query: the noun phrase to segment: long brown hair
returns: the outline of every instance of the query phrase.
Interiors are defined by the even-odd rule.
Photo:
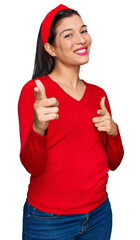
[[[54,58],[47,53],[43,45],[43,43],[41,37],[41,25],[40,28],[37,41],[36,51],[35,58],[34,69],[32,77],[32,79],[46,75],[52,72],[53,68],[54,68],[55,64]],[[48,40],[49,43],[55,46],[56,30],[56,28],[60,20],[66,17],[69,17],[75,14],[81,17],[79,13],[76,10],[72,9],[63,9],[56,14],[52,22],[51,29],[50,27],[50,32]]]

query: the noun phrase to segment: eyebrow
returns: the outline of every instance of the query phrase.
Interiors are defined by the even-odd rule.
[[[64,32],[67,31],[72,30],[74,29],[68,28],[70,29],[66,29],[62,31],[60,35]],[[84,24],[84,25],[81,26],[81,28],[86,27],[88,26]]]

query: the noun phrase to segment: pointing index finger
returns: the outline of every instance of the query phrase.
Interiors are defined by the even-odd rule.
[[[34,88],[34,91],[36,92],[34,92],[36,100],[47,99],[47,98],[44,85],[42,83],[40,80],[35,80],[36,86],[38,86]]]

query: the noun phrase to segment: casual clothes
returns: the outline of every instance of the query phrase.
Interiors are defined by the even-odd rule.
[[[98,117],[97,110],[100,109],[100,102],[102,97],[105,96],[105,106],[111,115],[111,110],[106,92],[99,86],[82,81],[87,85],[84,94],[81,100],[77,100],[68,94],[54,81],[48,76],[44,76],[28,81],[23,87],[20,94],[18,106],[21,146],[20,155],[21,162],[25,168],[31,175],[27,196],[29,204],[44,212],[61,215],[66,214],[82,214],[87,213],[93,210],[103,203],[107,199],[106,186],[108,179],[108,170],[114,170],[120,165],[124,152],[118,125],[116,123],[119,133],[115,136],[111,136],[106,132],[98,131],[92,120],[93,117]],[[54,120],[50,120],[45,137],[34,131],[33,127],[34,115],[34,104],[35,98],[34,94],[35,80],[39,79],[43,84],[45,88],[47,98],[55,97],[59,103],[59,118]]]
[[[55,240],[91,240],[95,239],[106,240],[110,240],[111,233],[112,229],[112,211],[110,203],[108,196],[107,198],[100,206],[86,214],[61,215],[43,212],[30,205],[27,200],[24,206],[23,221],[23,229],[22,240],[33,239],[40,240],[44,239]]]

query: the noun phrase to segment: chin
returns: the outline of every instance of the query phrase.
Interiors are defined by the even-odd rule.
[[[88,61],[86,62],[80,64],[80,65],[84,65],[88,63]]]
[[[88,59],[81,61],[80,65],[83,65],[88,63],[89,61],[89,57]]]
[[[82,58],[78,60],[80,61],[75,61],[75,64],[78,65],[83,65],[89,62],[89,56],[88,55],[84,57],[80,57]]]
[[[89,62],[89,58],[88,60],[75,63],[76,64],[72,64],[72,65],[79,66],[86,64]]]

